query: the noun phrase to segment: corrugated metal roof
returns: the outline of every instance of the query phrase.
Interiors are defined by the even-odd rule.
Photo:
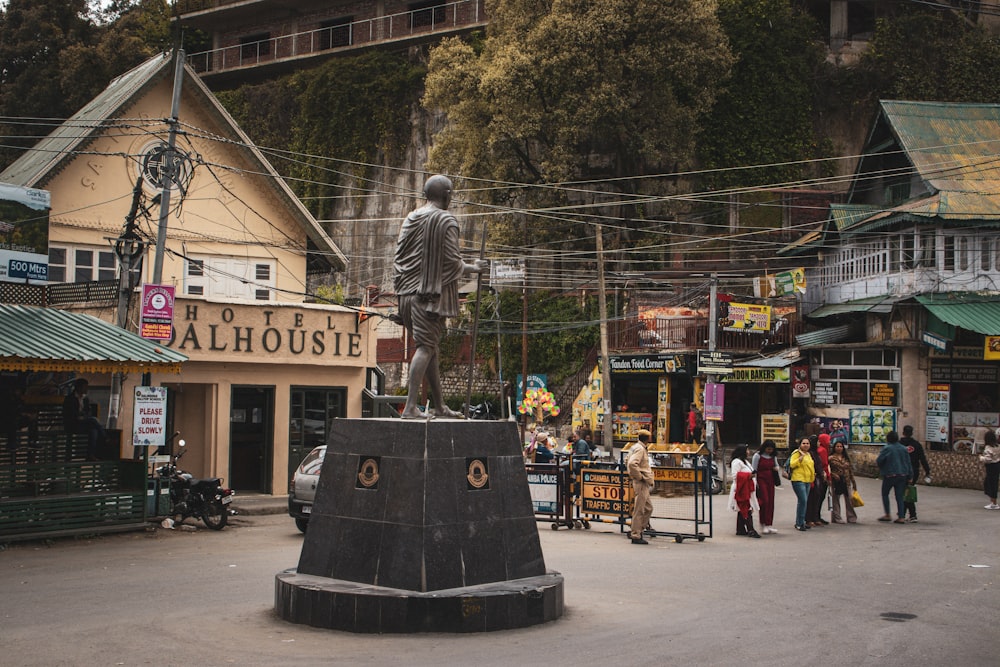
[[[948,324],[986,335],[1000,335],[1000,292],[948,292],[946,293],[930,293],[916,296],[917,301],[938,318]]]
[[[841,342],[848,339],[852,333],[852,325],[847,324],[839,326],[821,329],[814,331],[800,334],[795,337],[796,344],[802,346],[812,346],[824,344],[831,344]]]
[[[89,315],[56,309],[27,306],[0,304],[0,370],[71,370],[91,372],[179,372],[181,362],[187,361],[187,356]]]
[[[858,312],[867,312],[886,313],[890,312],[894,304],[905,297],[896,297],[879,296],[860,299],[838,304],[827,304],[805,314],[806,318],[818,319],[834,315]]]
[[[785,368],[801,360],[802,356],[797,348],[790,348],[774,355],[746,360],[741,360],[734,362],[735,366],[745,367],[766,368]]]
[[[1000,104],[965,104],[882,100],[880,120],[875,127],[885,124],[931,194],[891,207],[879,207],[867,204],[830,204],[829,226],[848,235],[880,231],[901,223],[956,224],[971,221],[988,228],[1000,227],[1000,162],[996,157],[1000,152]],[[794,244],[780,251],[785,252],[794,248]]]
[[[995,157],[1000,153],[1000,104],[965,104],[887,100],[881,102],[882,112],[903,149],[922,178],[936,190],[991,194],[1000,193],[1000,165]]]

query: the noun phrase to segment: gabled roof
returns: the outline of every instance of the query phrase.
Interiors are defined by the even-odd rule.
[[[1000,149],[1000,105],[902,101],[882,101],[880,117],[876,124],[885,123],[921,178],[936,192],[1000,193],[1000,164],[997,159]]]
[[[0,304],[0,370],[34,371],[123,372],[135,373],[154,372],[179,372],[181,363],[189,359],[186,355],[86,314],[40,307]]]
[[[174,74],[173,57],[165,53],[154,57],[111,81],[103,91],[63,124],[25,153],[0,174],[0,181],[27,187],[42,188],[50,176],[77,157],[76,153],[98,137],[113,119],[164,78]],[[241,150],[265,175],[279,201],[287,207],[318,251],[333,265],[342,270],[348,263],[347,258],[254,144],[191,68],[185,64],[182,87],[201,101],[205,108],[231,135],[226,137],[237,150]]]
[[[971,220],[984,227],[1000,227],[1000,104],[964,104],[884,100],[880,102],[879,116],[871,129],[854,177],[852,188],[867,174],[865,159],[871,156],[901,151],[930,194],[888,207],[854,203],[831,205],[825,230],[848,235],[878,231],[903,222],[921,224],[968,224]],[[799,240],[781,249],[779,255],[796,255],[821,240],[813,231]]]

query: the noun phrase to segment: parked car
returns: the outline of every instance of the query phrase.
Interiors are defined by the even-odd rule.
[[[293,475],[289,487],[288,506],[290,516],[294,518],[297,527],[302,533],[306,532],[326,451],[326,445],[315,448],[304,458]]]

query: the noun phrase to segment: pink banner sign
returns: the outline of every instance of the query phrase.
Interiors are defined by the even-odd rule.
[[[149,284],[142,284],[142,292],[140,334],[143,338],[154,340],[170,340],[172,336],[172,325],[174,305],[174,286]]]

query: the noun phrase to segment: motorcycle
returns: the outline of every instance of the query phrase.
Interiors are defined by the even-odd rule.
[[[173,518],[179,516],[177,523],[182,523],[185,518],[192,517],[202,520],[209,529],[220,530],[226,526],[229,515],[237,512],[228,508],[235,494],[231,489],[223,488],[221,478],[197,479],[192,475],[179,469],[176,462],[184,455],[185,440],[178,441],[180,451],[172,457],[171,461],[156,470],[159,479],[168,481],[171,507],[169,518],[163,522],[166,527],[173,527],[174,523]]]
[[[725,488],[724,480],[715,459],[710,459],[703,454],[699,454],[693,459],[685,457],[684,467],[690,467],[695,464],[698,468],[709,471],[709,478],[705,484],[705,490],[712,495],[722,493]]]

